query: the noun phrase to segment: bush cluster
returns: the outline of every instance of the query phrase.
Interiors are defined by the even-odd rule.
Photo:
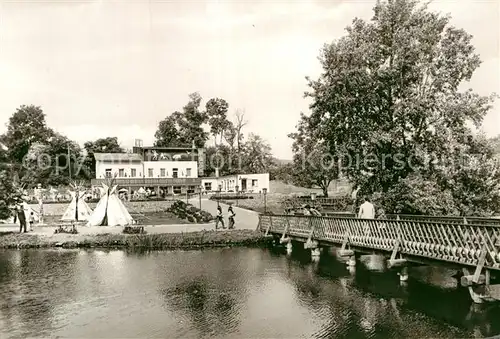
[[[125,226],[123,230],[123,233],[126,234],[145,234],[146,232],[143,226]]]
[[[211,214],[205,211],[201,210],[197,208],[192,205],[180,200],[176,200],[167,210],[169,212],[177,216],[178,218],[186,220],[190,222],[202,223],[206,223],[210,222],[215,219]]]

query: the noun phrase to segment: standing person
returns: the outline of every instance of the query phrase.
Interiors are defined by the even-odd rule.
[[[375,210],[374,206],[370,201],[369,197],[364,197],[364,201],[361,205],[358,214],[358,218],[365,219],[375,219]],[[363,227],[365,235],[369,235],[370,233],[370,227],[368,222],[364,222],[364,227]]]
[[[34,212],[31,212],[29,219],[30,229],[28,230],[32,231],[33,230],[34,220],[35,222]]]
[[[233,210],[232,206],[229,206],[228,210],[229,218],[229,223],[228,228],[230,229],[234,229],[235,219],[234,221],[235,214]]]
[[[18,206],[17,213],[18,218],[20,223],[20,233],[24,232],[23,231],[23,229],[25,234],[27,231],[26,217],[24,212],[24,208],[22,206]]]
[[[365,219],[374,219],[375,217],[375,210],[374,206],[370,201],[369,197],[364,197],[363,201],[365,201],[361,205],[359,209],[358,216],[358,218]]]
[[[218,206],[217,208],[217,212],[215,228],[217,231],[219,222],[222,224],[222,228],[224,229],[227,227],[225,227],[222,213],[222,209],[221,206]]]

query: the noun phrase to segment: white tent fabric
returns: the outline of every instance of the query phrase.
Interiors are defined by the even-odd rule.
[[[70,192],[72,199],[61,219],[63,221],[84,221],[88,220],[93,211],[90,208],[84,200],[86,193],[85,191],[81,192],[77,191],[72,191]]]
[[[26,218],[26,220],[29,224],[29,219],[32,212],[33,212],[33,214],[35,222],[38,222],[40,218],[39,217],[39,212],[30,207],[26,202],[22,202],[24,203],[22,204]]]
[[[32,211],[34,218],[35,222],[39,222],[39,212],[30,207],[26,202],[23,202],[22,205],[27,223],[28,223],[29,226],[29,219],[31,215]],[[11,217],[5,220],[1,220],[0,223],[8,224],[19,223],[19,221],[13,216],[11,216]]]
[[[123,226],[133,224],[133,219],[120,199],[118,198],[116,190],[117,186],[114,186],[111,190],[107,185],[103,184],[103,193],[99,202],[89,218],[87,225],[90,226]]]

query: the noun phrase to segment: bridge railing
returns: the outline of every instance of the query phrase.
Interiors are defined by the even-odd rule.
[[[424,221],[435,222],[456,223],[460,224],[464,223],[471,224],[479,224],[500,225],[500,218],[473,217],[466,217],[444,216],[433,216],[419,215],[397,214],[388,214],[385,219],[394,220],[403,220]],[[336,212],[323,212],[322,215],[329,217],[356,218],[356,214],[352,213]]]
[[[310,237],[315,240],[340,244],[347,240],[348,245],[369,249],[376,249],[386,251],[393,251],[396,246],[399,253],[467,265],[476,266],[483,261],[486,268],[500,270],[500,226],[488,224],[473,224],[436,222],[416,220],[390,220],[329,217],[321,217],[282,215],[260,215],[259,225],[260,231],[278,234],[285,234],[294,237],[306,238]]]

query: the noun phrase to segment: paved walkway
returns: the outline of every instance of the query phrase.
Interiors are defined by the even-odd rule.
[[[144,225],[145,229],[148,233],[166,233],[195,232],[205,230],[215,230],[215,222],[207,224],[191,224],[169,225]],[[235,220],[235,229],[247,229],[256,230],[258,223],[258,213],[254,211],[239,208],[233,205],[233,209],[236,215]],[[79,226],[78,230],[80,234],[118,233],[122,233],[123,227],[119,226],[97,226],[89,227]],[[214,216],[217,212],[217,202],[206,198],[202,198],[201,203],[201,208]],[[55,226],[38,226],[34,225],[34,231],[29,233],[49,236],[54,234]],[[19,232],[19,224],[0,224],[0,232]],[[228,225],[228,214],[227,212],[229,205],[220,203],[223,210],[224,221],[226,226]],[[195,207],[199,207],[199,197],[189,199],[189,203],[193,204]]]
[[[236,215],[235,218],[235,229],[250,229],[255,230],[258,225],[258,212],[236,207],[238,206],[233,205],[233,209]],[[217,212],[217,201],[211,200],[207,198],[202,198],[201,203],[201,208],[215,216]],[[223,204],[221,203],[225,225],[228,225],[228,212],[227,212],[229,205]],[[189,204],[190,203],[196,207],[199,207],[199,198],[196,197],[189,199]]]

